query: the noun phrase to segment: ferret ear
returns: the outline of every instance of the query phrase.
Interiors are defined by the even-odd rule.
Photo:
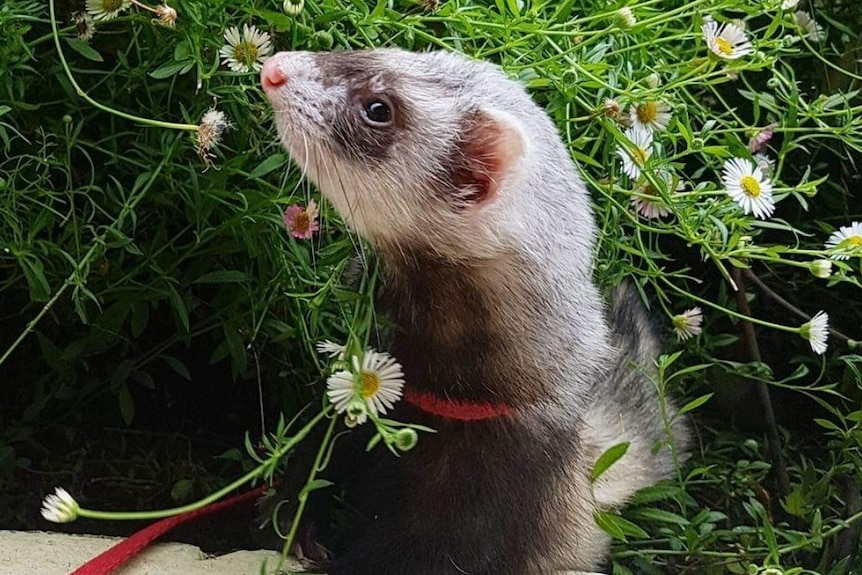
[[[463,133],[459,146],[460,156],[459,160],[460,168],[456,173],[457,184],[460,191],[458,199],[469,205],[482,205],[492,201],[497,197],[501,183],[513,169],[525,151],[525,140],[517,120],[508,113],[498,111],[479,110],[467,116],[467,126]]]

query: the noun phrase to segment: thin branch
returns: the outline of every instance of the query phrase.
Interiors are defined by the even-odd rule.
[[[790,480],[784,461],[773,407],[769,390],[767,384],[757,380],[754,384],[762,407],[765,420],[770,459],[778,482],[779,494],[782,498],[790,493]],[[761,355],[753,324],[748,321],[741,321],[740,327],[749,358],[754,361],[761,362]],[[734,267],[730,270],[734,280],[739,289],[735,293],[738,309],[747,316],[751,316],[751,311],[749,307],[743,277],[739,269]]]
[[[744,270],[745,277],[755,284],[766,295],[802,319],[809,322],[811,315],[798,308],[771,289],[755,274],[749,269]],[[843,343],[847,344],[853,339],[830,327],[829,329],[830,335],[842,341]]]

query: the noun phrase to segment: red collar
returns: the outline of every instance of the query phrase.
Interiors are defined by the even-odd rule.
[[[458,400],[444,399],[432,393],[415,391],[407,388],[404,394],[405,401],[426,412],[444,418],[460,421],[474,421],[490,419],[510,414],[514,410],[510,406],[498,403],[480,403]]]

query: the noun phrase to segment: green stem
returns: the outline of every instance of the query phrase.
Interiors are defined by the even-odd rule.
[[[200,127],[197,125],[165,122],[149,118],[145,118],[129,114],[109,107],[91,98],[78,84],[73,75],[66,59],[61,45],[58,27],[55,12],[55,0],[49,0],[50,19],[53,37],[60,61],[67,77],[79,96],[95,107],[103,111],[128,120],[151,126],[189,131],[197,131]]]
[[[727,315],[744,321],[748,321],[762,326],[790,333],[799,334],[800,330],[799,327],[793,327],[777,324],[746,315],[720,305],[703,298],[699,297],[680,288],[670,281],[665,278],[659,276],[663,283],[667,284],[672,290],[682,294],[692,300],[714,309],[718,310]]]
[[[300,522],[303,513],[307,502],[309,492],[304,489],[298,496],[298,505],[293,517],[288,535],[283,546],[279,562],[276,568],[276,572],[280,572],[281,568],[293,545]],[[311,468],[306,482],[306,486],[310,485],[315,479],[317,474],[320,470],[321,463],[324,455],[327,451],[335,424],[339,419],[334,416],[331,420]]]
[[[197,502],[174,508],[154,511],[128,512],[113,512],[83,509],[78,509],[78,516],[92,519],[109,520],[146,520],[159,519],[189,512],[202,508],[222,498],[229,493],[249,482],[258,478],[289,451],[307,436],[310,432],[322,419],[326,418],[331,410],[331,406],[328,406],[271,455],[269,459],[241,477],[223,488]]]
[[[42,308],[40,312],[27,324],[25,328],[0,357],[0,365],[2,365],[26,337],[33,331],[35,327],[50,310],[71,283],[71,279],[78,270],[77,268],[72,274]]]

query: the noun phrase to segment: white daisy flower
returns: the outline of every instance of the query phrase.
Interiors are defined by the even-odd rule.
[[[348,412],[348,416],[360,420],[362,415],[349,409],[357,399],[362,402],[368,414],[385,414],[400,398],[403,392],[404,378],[401,366],[391,355],[369,349],[364,353],[361,365],[358,356],[352,356],[352,371],[342,370],[331,375],[327,381],[327,395],[338,413]]]
[[[632,151],[620,145],[617,149],[617,154],[621,159],[623,164],[622,168],[623,172],[633,180],[639,179],[641,173],[641,169],[644,167],[652,152],[651,150],[653,138],[652,132],[644,128],[635,126],[626,130],[624,133],[625,137],[630,141],[634,148]]]
[[[741,206],[745,214],[753,213],[758,218],[765,219],[772,215],[775,207],[772,195],[772,186],[758,167],[749,160],[741,158],[733,158],[725,162],[722,177],[727,193]]]
[[[685,311],[681,314],[675,315],[672,319],[673,329],[679,341],[684,341],[702,332],[702,310],[698,307],[694,307]]]
[[[78,517],[79,506],[73,497],[63,488],[57,486],[54,493],[46,496],[43,501],[41,510],[41,514],[43,518],[49,521],[57,523],[66,523],[74,521]]]
[[[735,24],[731,23],[720,24],[711,19],[707,19],[702,26],[703,35],[709,50],[721,58],[726,59],[736,59],[749,54],[754,50],[743,29]]]
[[[317,351],[322,354],[327,355],[331,358],[335,358],[342,359],[346,348],[344,345],[337,344],[329,340],[324,340],[317,343],[316,346]]]
[[[224,34],[224,38],[227,43],[220,50],[220,54],[223,60],[223,64],[227,65],[233,72],[246,73],[253,71],[259,71],[263,63],[272,51],[271,36],[266,32],[260,31],[256,26],[245,24],[241,34],[237,27],[229,27]]]
[[[303,10],[304,6],[304,0],[284,0],[283,5],[283,11],[288,14],[293,15],[298,15]]]
[[[795,12],[794,16],[796,22],[805,32],[804,36],[810,40],[813,41],[819,42],[825,39],[825,32],[822,26],[812,18],[808,12],[800,10]]]
[[[827,350],[828,327],[828,316],[825,312],[820,311],[808,322],[799,327],[799,334],[803,337],[808,340],[813,351],[818,354],[822,354]]]
[[[852,255],[857,255],[862,256],[862,222],[853,222],[848,226],[843,226],[837,231],[830,235],[825,244],[825,248],[829,250],[838,250],[839,253],[831,254],[829,258],[837,260],[846,260]]]
[[[666,103],[652,100],[650,100],[632,106],[630,112],[630,119],[633,127],[640,127],[649,130],[661,131],[666,130],[670,122],[672,115],[670,111],[670,107]]]
[[[77,39],[88,43],[92,38],[95,32],[94,22],[92,16],[87,11],[77,11],[72,16],[72,20],[75,26],[76,34]]]
[[[783,0],[781,7],[783,10],[787,10],[794,9],[798,5],[800,0]]]
[[[86,0],[86,12],[90,14],[96,21],[100,20],[105,21],[110,20],[118,16],[121,11],[128,9],[131,5],[131,0]]]
[[[812,261],[809,265],[809,269],[814,276],[821,279],[827,279],[831,276],[831,272],[833,264],[830,260],[826,259]]]

